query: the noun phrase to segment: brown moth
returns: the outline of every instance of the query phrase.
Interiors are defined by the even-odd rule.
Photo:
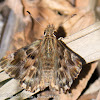
[[[29,91],[34,92],[39,89],[41,91],[48,87],[51,89],[59,90],[63,89],[63,92],[65,92],[70,88],[72,84],[74,79],[77,78],[82,68],[82,63],[77,55],[68,49],[66,47],[62,41],[57,39],[55,35],[54,36],[55,30],[55,29],[53,25],[48,25],[44,32],[44,39],[35,41],[31,44],[20,49],[8,56],[4,57],[0,60],[0,64],[1,68],[13,78],[20,80],[20,85],[25,89]]]

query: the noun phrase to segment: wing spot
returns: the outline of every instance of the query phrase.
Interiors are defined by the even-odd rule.
[[[26,53],[28,55],[34,50],[30,48],[30,49],[27,50]]]

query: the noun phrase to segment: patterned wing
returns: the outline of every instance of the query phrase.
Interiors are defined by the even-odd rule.
[[[32,44],[22,48],[18,50],[14,53],[13,53],[10,55],[6,57],[4,57],[0,60],[0,64],[1,68],[5,70],[7,74],[8,73],[12,78],[15,78],[19,80],[20,80],[21,86],[25,89],[33,92],[34,91],[38,88],[39,81],[39,79],[40,81],[39,76],[38,61],[37,56],[39,56],[39,49],[41,44],[41,40],[38,40],[32,43]]]
[[[62,41],[58,40],[57,43],[57,49],[58,63],[58,68],[56,76],[57,79],[56,80],[57,85],[58,83],[59,89],[62,88],[65,93],[66,91],[66,90],[70,88],[72,84],[74,79],[77,78],[82,68],[82,63],[77,55],[68,49],[67,49],[65,45]]]

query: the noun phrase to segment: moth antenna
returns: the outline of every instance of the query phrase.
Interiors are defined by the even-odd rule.
[[[65,21],[65,22],[64,22],[59,26],[61,26],[70,19],[71,18],[77,14],[75,14],[71,16],[66,20]]]
[[[45,19],[48,24],[49,25],[50,25],[50,21],[48,19],[48,15],[46,19],[45,17]],[[42,15],[46,17],[44,14],[44,13],[41,12]]]
[[[45,27],[39,23],[32,15],[29,11],[27,11],[28,15],[29,13],[33,19],[40,25],[41,25],[42,29],[43,28]]]

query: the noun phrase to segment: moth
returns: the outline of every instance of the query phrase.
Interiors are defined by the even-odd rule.
[[[63,42],[59,39],[57,39],[55,35],[54,35],[56,31],[54,25],[48,25],[44,32],[44,38],[36,41],[29,45],[17,50],[17,51],[7,56],[3,57],[0,61],[0,67],[13,78],[18,79],[20,82],[21,87],[22,87],[27,90],[33,92],[37,91],[38,89],[41,91],[48,87],[50,88],[50,90],[54,89],[59,91],[63,90],[64,94],[70,88],[72,84],[74,79],[77,78],[82,68],[82,62],[78,56],[74,53],[68,49],[66,47]]]

